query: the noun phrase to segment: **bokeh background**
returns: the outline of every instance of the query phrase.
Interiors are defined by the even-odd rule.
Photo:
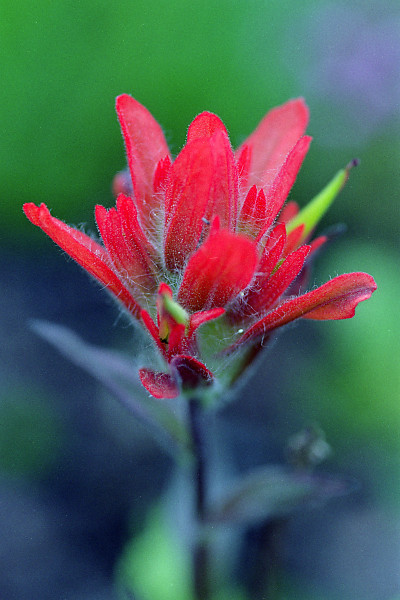
[[[67,325],[89,342],[134,352],[135,336],[103,293],[38,230],[25,220],[20,207],[25,201],[47,202],[55,216],[94,231],[93,205],[113,205],[110,182],[126,161],[114,109],[114,96],[127,91],[148,107],[163,126],[174,154],[182,147],[188,123],[203,109],[214,111],[225,121],[235,147],[250,133],[268,109],[293,97],[304,95],[311,110],[310,134],[315,138],[291,197],[304,204],[342,167],[356,156],[362,160],[321,227],[345,221],[348,231],[317,261],[312,284],[344,272],[362,269],[374,275],[379,288],[370,301],[361,305],[352,321],[325,323],[305,322],[281,335],[237,400],[219,415],[216,428],[222,462],[237,473],[267,462],[284,463],[287,438],[314,422],[324,430],[333,451],[321,470],[345,475],[356,482],[353,493],[290,518],[280,538],[280,586],[274,598],[289,600],[398,600],[400,596],[400,399],[398,301],[400,294],[398,230],[400,221],[399,202],[400,11],[397,1],[263,0],[204,2],[130,0],[64,2],[3,0],[0,9],[1,86],[0,91],[0,263],[1,267],[0,428],[0,597],[4,600],[110,600],[116,598],[121,580],[135,582],[138,600],[188,600],[185,569],[163,540],[160,512],[166,508],[174,466],[149,436],[91,377],[72,365],[32,332],[28,322],[35,317]],[[256,530],[242,532],[242,545],[229,579],[228,598],[263,598],[250,558],[258,540]]]

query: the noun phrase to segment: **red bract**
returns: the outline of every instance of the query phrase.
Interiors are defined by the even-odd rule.
[[[302,224],[295,202],[283,207],[312,140],[304,134],[308,120],[308,109],[302,99],[293,100],[267,114],[253,134],[234,153],[224,123],[215,115],[205,112],[196,117],[189,128],[185,146],[172,163],[162,129],[144,107],[128,95],[117,97],[117,112],[125,142],[129,171],[117,175],[114,182],[117,208],[96,207],[95,214],[103,244],[51,216],[46,205],[24,204],[25,215],[113,294],[130,315],[146,329],[166,366],[163,372],[141,367],[139,373],[142,384],[155,398],[173,398],[179,393],[213,385],[214,375],[203,362],[198,339],[199,326],[223,316],[223,332],[217,354],[234,357],[246,353],[252,357],[272,331],[300,317],[320,320],[351,318],[358,303],[370,297],[376,286],[372,277],[364,273],[342,275],[303,295],[292,295],[303,286],[309,258],[328,239],[325,235],[304,246],[315,223]]]

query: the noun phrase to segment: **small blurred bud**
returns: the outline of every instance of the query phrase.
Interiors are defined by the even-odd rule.
[[[312,425],[289,438],[287,449],[287,458],[290,463],[297,468],[304,469],[309,469],[318,465],[328,458],[332,451],[330,445],[327,443],[324,432],[316,425]]]

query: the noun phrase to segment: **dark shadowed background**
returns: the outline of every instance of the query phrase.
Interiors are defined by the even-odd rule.
[[[125,164],[123,144],[114,109],[115,95],[127,91],[150,109],[163,127],[174,155],[181,149],[189,122],[202,110],[215,111],[224,121],[236,147],[271,107],[302,94],[312,110],[309,133],[315,138],[291,196],[303,206],[342,167],[356,156],[362,160],[320,227],[345,222],[349,229],[317,262],[311,285],[343,272],[364,270],[374,275],[379,288],[370,301],[361,305],[354,320],[328,323],[304,322],[281,335],[235,403],[220,413],[216,427],[221,463],[235,473],[266,462],[284,462],[287,438],[314,422],[324,430],[333,451],[321,471],[344,474],[356,481],[354,493],[293,517],[286,526],[280,547],[282,600],[400,600],[400,400],[398,304],[400,293],[399,263],[400,13],[397,1],[360,0],[351,2],[298,0],[194,2],[137,0],[62,2],[4,0],[0,9],[0,36],[2,83],[0,90],[0,251],[2,310],[0,316],[0,592],[1,600],[110,600],[118,597],[118,580],[133,581],[143,600],[187,600],[185,563],[169,565],[169,548],[163,547],[159,511],[168,506],[167,492],[174,477],[174,466],[143,429],[97,383],[32,333],[28,322],[35,317],[67,325],[89,342],[135,352],[135,332],[120,319],[114,306],[90,279],[22,215],[22,202],[46,202],[56,217],[94,231],[93,208],[96,203],[112,206],[111,180]],[[247,531],[231,575],[229,598],[246,599],[245,586],[257,597],[249,560],[258,532]],[[172,571],[177,572],[172,592],[166,589]]]

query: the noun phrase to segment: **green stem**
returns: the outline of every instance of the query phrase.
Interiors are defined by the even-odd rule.
[[[206,519],[206,491],[207,489],[204,438],[202,423],[201,406],[197,399],[191,399],[189,402],[189,414],[194,456],[194,479],[195,501],[195,510],[197,530],[193,550],[193,570],[194,598],[197,600],[209,600],[210,596],[209,565],[209,547],[203,531]]]

